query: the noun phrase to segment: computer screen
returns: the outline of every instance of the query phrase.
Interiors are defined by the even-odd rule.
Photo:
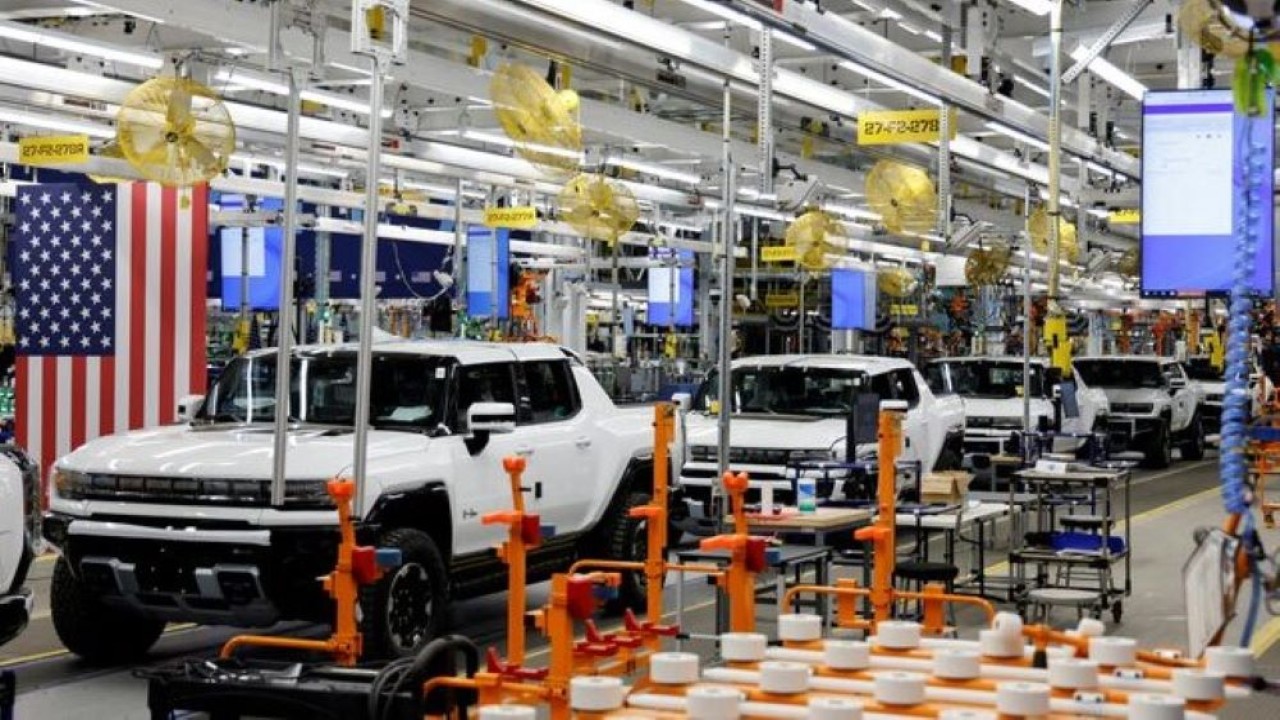
[[[840,268],[831,270],[832,296],[832,328],[840,330],[871,330],[875,329],[876,302],[875,273],[851,269]]]
[[[283,229],[277,226],[248,228],[225,227],[220,230],[221,254],[221,306],[224,311],[239,311],[241,304],[242,292],[241,288],[242,278],[246,279],[248,309],[256,311],[279,310],[281,262],[281,255],[283,240]]]
[[[1258,118],[1236,113],[1231,90],[1178,90],[1147,93],[1143,102],[1141,210],[1141,295],[1150,298],[1196,297],[1229,293],[1234,275],[1237,211],[1246,198],[1241,190],[1248,131],[1254,123],[1260,126],[1254,135],[1265,142],[1266,157],[1273,158],[1274,96],[1269,90],[1266,111]],[[1261,210],[1255,227],[1259,240],[1251,286],[1254,293],[1270,295],[1274,289],[1274,263],[1273,162],[1268,162],[1262,187],[1255,192],[1254,201]]]
[[[647,271],[648,300],[647,309],[647,322],[652,325],[664,326],[669,325],[685,327],[694,325],[694,310],[695,280],[693,267],[694,251],[683,250],[679,251],[669,248],[651,248],[649,257],[666,262],[678,251],[679,267],[661,266],[650,267]]]

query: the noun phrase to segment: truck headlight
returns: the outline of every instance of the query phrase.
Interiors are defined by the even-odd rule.
[[[67,499],[81,499],[90,485],[90,479],[88,475],[81,472],[55,467],[52,473],[51,484],[58,496]]]
[[[328,480],[289,480],[286,484],[285,505],[295,509],[328,509],[336,507],[332,498],[328,493]]]

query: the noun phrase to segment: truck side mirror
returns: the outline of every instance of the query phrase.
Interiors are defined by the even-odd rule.
[[[687,412],[691,409],[692,403],[692,394],[682,392],[673,394],[671,400],[681,412]]]
[[[1175,391],[1183,389],[1187,387],[1187,382],[1185,378],[1175,376],[1168,379],[1169,387],[1171,390]]]
[[[200,411],[204,403],[205,399],[205,395],[187,395],[178,400],[176,411],[178,422],[183,423],[190,423]]]
[[[471,455],[477,455],[487,446],[491,434],[502,434],[514,432],[516,422],[516,411],[513,403],[487,402],[477,402],[469,406],[466,413],[468,435],[464,439],[467,448]]]

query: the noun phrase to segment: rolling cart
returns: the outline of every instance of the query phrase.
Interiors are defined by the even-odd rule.
[[[1070,466],[1066,472],[1051,472],[1033,468],[1017,473],[1032,497],[1030,509],[1034,517],[1034,529],[1009,554],[1015,583],[1010,596],[1022,615],[1027,616],[1029,610],[1040,610],[1044,620],[1052,607],[1072,606],[1082,615],[1087,611],[1098,619],[1108,610],[1116,623],[1123,617],[1123,599],[1132,594],[1130,508],[1131,467],[1126,462],[1102,466]],[[1117,526],[1123,524],[1123,534],[1116,535]],[[1123,568],[1117,578],[1117,565]]]

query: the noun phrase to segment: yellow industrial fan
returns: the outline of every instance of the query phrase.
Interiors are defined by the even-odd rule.
[[[879,292],[892,298],[899,299],[908,297],[914,293],[918,287],[917,276],[907,269],[902,267],[881,269],[877,274],[877,287]]]
[[[821,270],[828,267],[827,254],[840,252],[839,248],[833,244],[832,239],[843,234],[843,225],[831,215],[818,209],[812,209],[799,216],[788,226],[785,236],[785,244],[794,248],[797,265],[808,270]]]
[[[1135,248],[1124,251],[1114,262],[1112,268],[1115,272],[1121,275],[1131,277],[1136,277],[1139,273],[1139,259],[1137,250]]]
[[[1178,10],[1177,22],[1180,29],[1192,42],[1212,54],[1232,58],[1239,58],[1248,53],[1250,46],[1248,31],[1238,26],[1226,17],[1222,8],[1209,0],[1184,0]]]
[[[867,175],[865,189],[869,207],[881,216],[881,223],[890,233],[897,234],[927,232],[935,226],[937,217],[937,196],[933,181],[925,171],[917,167],[890,160],[883,160],[876,163]]]
[[[528,66],[506,62],[496,70],[490,82],[490,92],[494,112],[506,135],[514,142],[517,153],[532,164],[552,174],[569,175],[578,171],[583,147],[582,130],[577,115],[579,100],[577,93],[570,89],[557,91],[541,76]]]
[[[971,252],[965,263],[965,278],[969,284],[976,287],[991,286],[999,282],[1009,267],[1012,257],[1012,249],[1006,245],[1000,244],[985,248],[977,248]]]
[[[118,142],[112,140],[100,148],[96,154],[99,157],[122,160],[124,158],[124,154]],[[116,184],[125,182],[129,182],[129,178],[108,175],[88,174],[87,176],[94,182],[100,184]]]
[[[223,172],[235,148],[235,128],[226,106],[212,89],[187,78],[160,76],[141,84],[126,96],[117,116],[117,141],[126,159],[145,178],[167,186],[185,187],[207,181]]]
[[[586,237],[616,244],[620,236],[631,228],[639,217],[639,208],[634,196],[626,186],[598,175],[580,174],[569,181],[562,189],[559,195],[559,217]]]
[[[1047,212],[1044,207],[1040,207],[1032,213],[1028,220],[1027,229],[1031,239],[1033,249],[1037,252],[1047,256],[1049,252],[1049,222]],[[1059,216],[1060,263],[1075,263],[1079,258],[1080,251],[1075,224],[1069,222]]]

